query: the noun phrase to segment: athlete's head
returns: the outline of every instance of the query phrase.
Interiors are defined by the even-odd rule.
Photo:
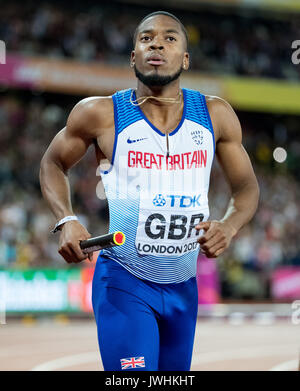
[[[187,70],[189,66],[189,55],[187,51],[188,43],[188,38],[187,33],[184,27],[177,17],[167,12],[162,11],[158,11],[148,15],[140,22],[135,31],[133,41],[134,49],[131,54],[131,66],[134,67],[136,77],[144,84],[148,86],[164,86],[179,78],[182,70]]]

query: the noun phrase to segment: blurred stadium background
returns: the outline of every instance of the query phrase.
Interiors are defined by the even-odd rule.
[[[135,78],[129,67],[129,55],[132,48],[132,34],[139,20],[148,13],[160,9],[172,12],[180,18],[187,28],[190,40],[191,70],[182,76],[182,86],[199,90],[204,93],[223,97],[230,102],[237,113],[243,127],[243,143],[250,156],[260,185],[261,195],[258,211],[249,225],[242,229],[226,253],[216,260],[198,256],[199,320],[222,319],[230,328],[233,338],[237,324],[276,325],[276,320],[284,319],[286,328],[274,330],[274,339],[280,333],[294,335],[297,328],[292,322],[292,303],[300,297],[300,129],[300,66],[292,62],[292,42],[300,38],[300,2],[291,0],[235,0],[203,1],[199,0],[171,1],[165,0],[146,2],[141,0],[105,1],[12,1],[0,1],[0,38],[6,45],[6,63],[0,65],[0,288],[3,326],[0,325],[0,339],[9,351],[9,332],[18,333],[18,324],[9,329],[9,323],[17,321],[35,327],[40,319],[66,324],[70,318],[93,320],[90,296],[94,265],[88,262],[70,266],[57,254],[58,236],[48,233],[56,221],[41,196],[38,176],[40,160],[53,137],[65,124],[70,110],[82,98],[93,95],[109,95],[118,90],[135,86]],[[96,187],[101,185],[100,177],[96,175],[97,165],[92,148],[86,157],[70,172],[73,207],[82,222],[95,237],[108,231],[108,203],[96,196]],[[229,199],[229,188],[215,159],[211,179],[210,202],[211,218],[222,218]],[[0,345],[0,369],[22,369],[15,357],[14,364],[8,365]],[[288,351],[290,362],[283,368],[295,369],[296,353]],[[97,349],[94,325],[91,321],[89,332],[93,334],[93,349]],[[94,356],[85,356],[86,362],[92,362]],[[300,346],[299,336],[294,347]]]

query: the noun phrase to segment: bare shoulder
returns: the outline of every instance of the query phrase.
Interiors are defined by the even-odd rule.
[[[221,139],[223,140],[230,139],[235,139],[239,140],[241,137],[241,128],[239,120],[235,112],[229,103],[225,100],[219,97],[215,96],[205,95],[208,110],[210,115],[214,131],[216,140],[216,142]]]
[[[216,96],[209,95],[205,95],[206,101],[208,107],[210,112],[218,112],[219,114],[227,110],[233,110],[228,102],[224,99],[220,97]]]
[[[101,134],[103,130],[113,125],[114,121],[114,113],[112,96],[95,96],[91,97],[88,97],[81,100],[74,106],[69,115],[67,122],[67,127],[68,131],[84,138],[96,138]]]

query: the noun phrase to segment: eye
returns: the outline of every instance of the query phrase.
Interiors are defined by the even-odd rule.
[[[176,38],[172,36],[168,36],[167,39],[168,40],[172,41],[176,41]]]
[[[143,36],[142,38],[141,36],[141,41],[149,41],[150,39],[150,37],[148,36]]]

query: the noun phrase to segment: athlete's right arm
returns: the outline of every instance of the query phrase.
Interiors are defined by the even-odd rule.
[[[54,138],[43,156],[40,167],[40,182],[42,193],[55,216],[57,221],[66,216],[74,215],[71,203],[70,188],[68,176],[68,170],[76,164],[85,154],[88,148],[99,134],[99,111],[96,110],[97,103],[95,98],[86,98],[75,105],[68,118],[66,125]],[[78,241],[87,239],[91,236],[84,226],[77,221],[69,221],[62,226],[59,243],[59,252],[68,263],[79,262],[89,257],[81,251]]]

